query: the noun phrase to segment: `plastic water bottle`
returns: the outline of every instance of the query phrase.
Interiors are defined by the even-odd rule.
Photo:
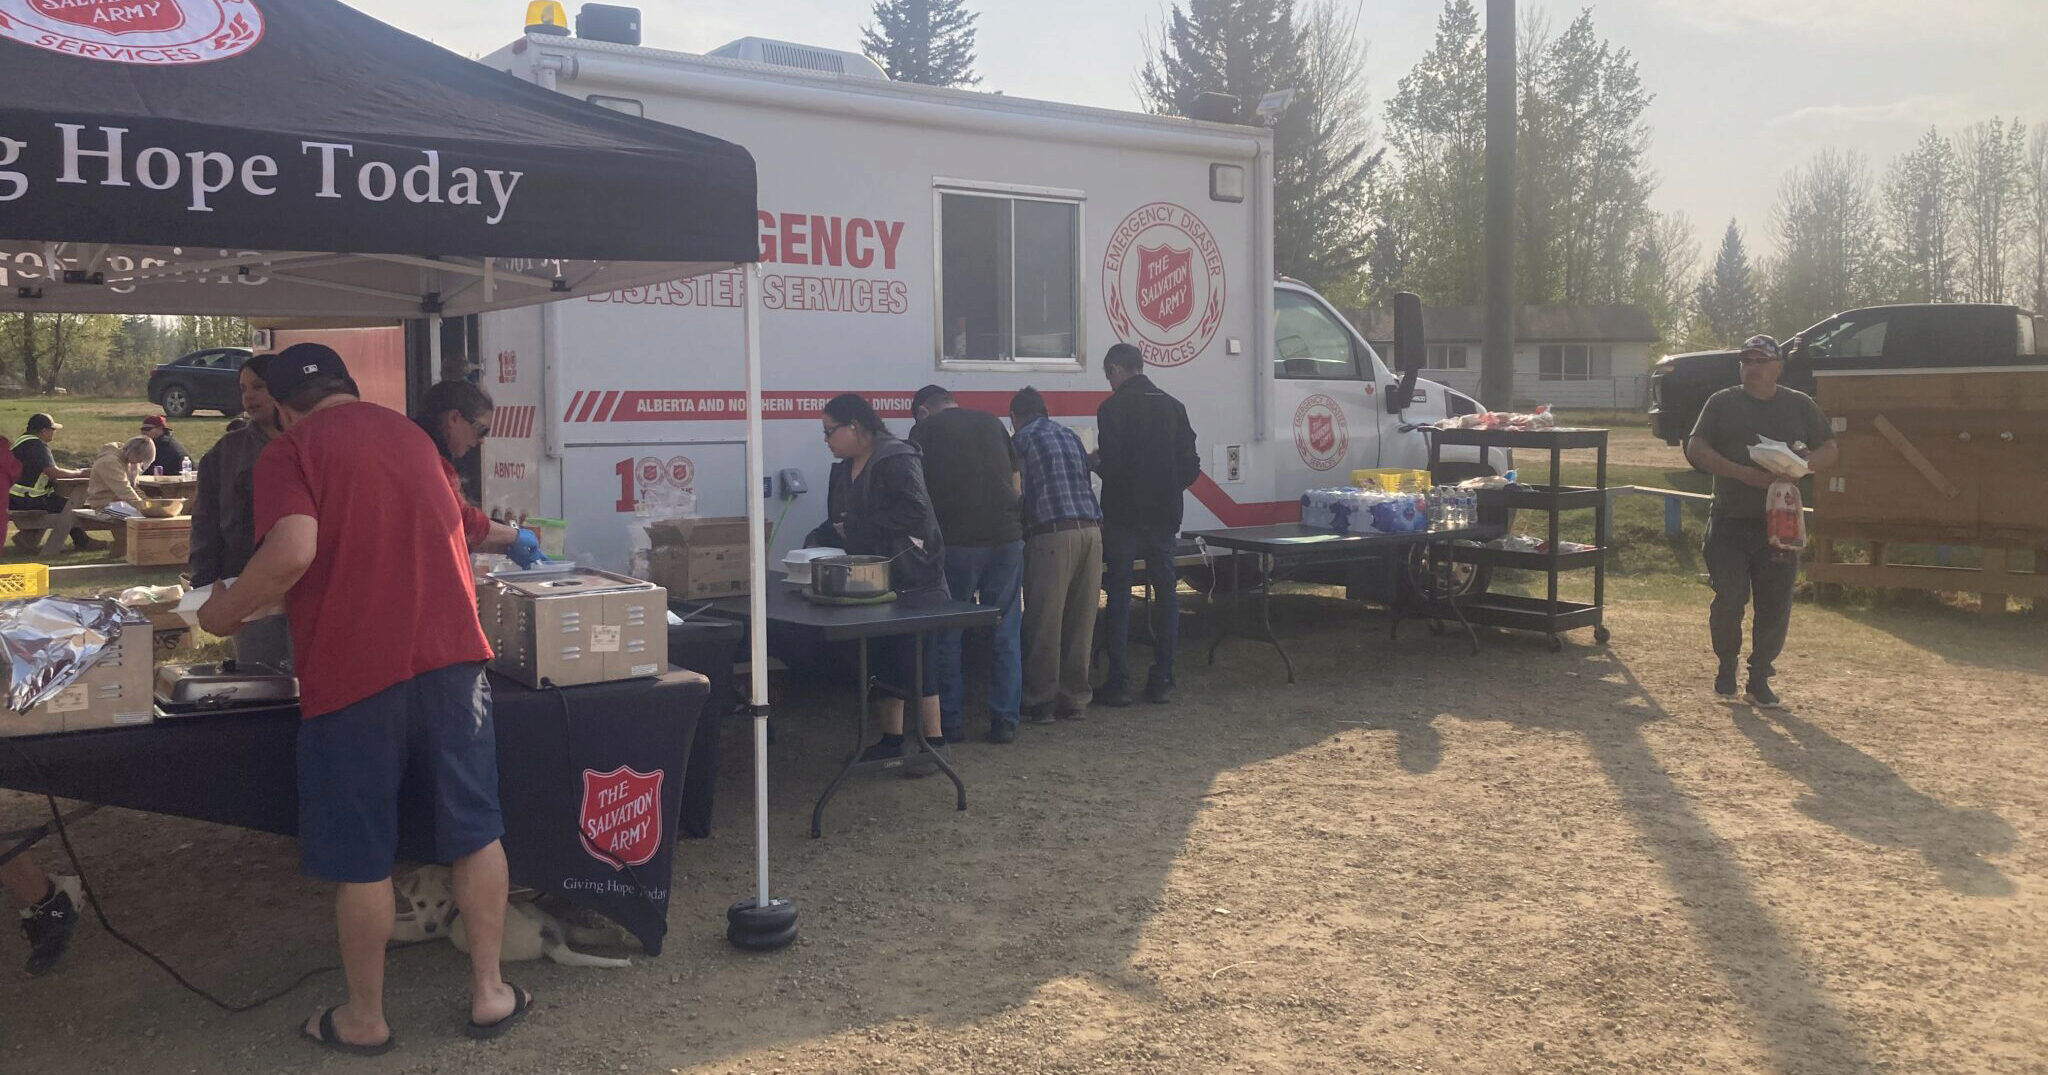
[[[188,481],[194,478],[195,474],[195,470],[191,459],[188,457],[182,461],[180,474],[181,478]]]

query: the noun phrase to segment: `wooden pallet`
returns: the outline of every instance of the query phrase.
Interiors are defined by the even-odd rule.
[[[2016,550],[1999,546],[1978,546],[1982,567],[1976,568],[1894,564],[1888,560],[1888,542],[1877,540],[1865,541],[1869,551],[1868,563],[1846,563],[1836,558],[1835,542],[1857,540],[1851,536],[1808,535],[1814,556],[1806,566],[1807,577],[1815,583],[1885,589],[1909,589],[1980,594],[1983,615],[1996,616],[2005,613],[2008,597],[2034,598],[2037,608],[2048,599],[2048,573],[2041,569],[2048,564],[2048,548],[2034,549],[2034,572],[2013,571],[2009,565]]]

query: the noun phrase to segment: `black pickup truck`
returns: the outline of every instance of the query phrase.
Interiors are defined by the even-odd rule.
[[[2011,305],[1943,303],[1879,306],[1840,313],[1788,339],[1782,384],[1811,394],[1816,366],[1851,364],[1859,368],[1967,369],[2043,363],[2048,346],[2048,320]],[[1740,383],[1737,350],[1688,353],[1662,358],[1652,370],[1649,415],[1651,429],[1663,441],[1676,446],[1689,434],[1706,399],[1716,391]]]

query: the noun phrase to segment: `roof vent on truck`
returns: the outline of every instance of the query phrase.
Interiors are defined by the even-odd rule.
[[[865,55],[756,37],[748,37],[736,40],[711,51],[706,55],[772,66],[791,68],[858,79],[885,81],[889,79],[881,67]]]

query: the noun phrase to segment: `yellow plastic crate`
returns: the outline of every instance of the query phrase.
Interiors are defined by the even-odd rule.
[[[14,564],[0,564],[0,600],[6,600],[39,597],[48,593],[49,583],[49,570],[46,565],[33,563],[18,563]]]
[[[1432,485],[1429,473],[1423,470],[1399,468],[1355,469],[1351,474],[1352,485],[1359,488],[1373,487],[1388,493],[1420,493],[1428,491]]]

